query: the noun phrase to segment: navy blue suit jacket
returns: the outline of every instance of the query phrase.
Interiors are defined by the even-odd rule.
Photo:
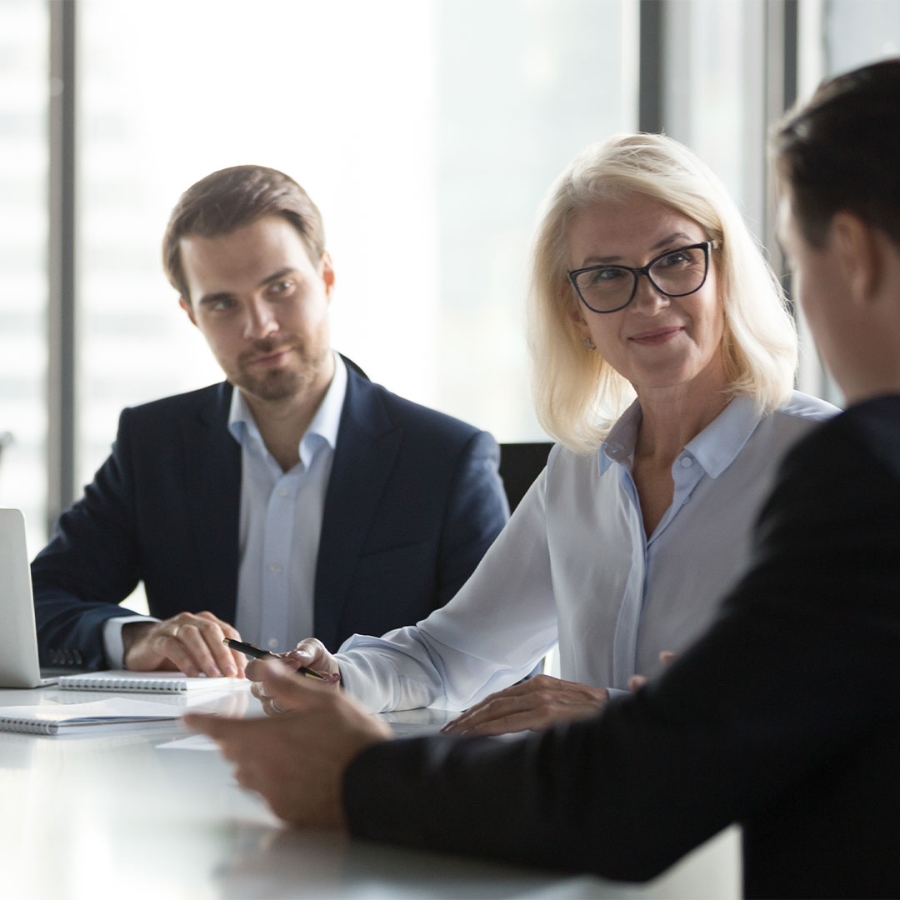
[[[227,622],[235,622],[242,452],[226,426],[233,387],[224,383],[122,411],[113,451],[79,502],[61,516],[53,539],[31,564],[41,664],[105,668],[102,630],[107,619],[129,613],[118,605],[143,579],[151,614],[164,619],[182,612],[208,610]],[[332,651],[352,633],[378,634],[419,620],[451,598],[468,577],[509,516],[498,470],[499,448],[491,436],[457,420],[408,401],[367,380],[349,365],[346,396],[323,516],[315,582],[315,635]]]

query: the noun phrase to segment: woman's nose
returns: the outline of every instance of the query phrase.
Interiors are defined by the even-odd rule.
[[[638,311],[646,315],[653,315],[669,305],[670,298],[655,287],[646,273],[642,273],[639,277],[634,297],[630,306],[633,310]]]

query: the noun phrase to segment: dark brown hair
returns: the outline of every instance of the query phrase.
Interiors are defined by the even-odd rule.
[[[306,245],[312,262],[317,265],[325,248],[324,229],[320,212],[306,192],[291,178],[278,170],[254,165],[242,165],[216,171],[197,182],[182,194],[169,219],[162,245],[163,267],[169,281],[187,303],[191,301],[182,266],[180,240],[190,234],[211,237],[226,234],[266,216],[273,215],[281,216],[295,227]]]
[[[790,112],[774,131],[771,144],[776,171],[790,193],[793,214],[805,239],[816,248],[823,245],[833,216],[840,211],[849,211],[886,233],[894,242],[900,244],[900,58],[881,61],[835,77],[823,83],[809,102]]]

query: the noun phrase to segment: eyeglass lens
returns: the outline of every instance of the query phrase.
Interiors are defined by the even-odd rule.
[[[648,270],[648,276],[652,283],[661,293],[672,296],[680,296],[692,293],[701,287],[707,274],[707,257],[704,246],[679,249],[666,254],[653,261]],[[598,311],[615,310],[628,304],[635,290],[639,273],[628,267],[612,266],[597,266],[576,276],[577,287],[587,305]]]

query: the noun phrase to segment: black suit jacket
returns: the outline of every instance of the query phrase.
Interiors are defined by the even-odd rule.
[[[41,664],[105,667],[102,628],[107,619],[128,613],[118,605],[143,578],[151,614],[165,619],[182,611],[209,610],[225,621],[234,622],[237,591],[241,449],[226,427],[233,387],[225,383],[123,411],[113,452],[79,502],[61,517],[54,538],[31,564]],[[497,472],[499,449],[491,436],[455,419],[400,398],[348,367],[347,390],[325,504],[315,580],[315,635],[332,651],[352,633],[376,634],[417,621],[451,598],[465,581],[507,519],[507,504]]]
[[[516,741],[426,739],[376,746],[355,759],[345,778],[344,797],[350,827],[356,835],[631,880],[649,879],[731,822],[743,824],[745,891],[752,897],[900,897],[900,461],[900,397],[888,397],[861,404],[823,426],[787,456],[779,481],[758,522],[755,563],[729,598],[711,631],[655,681],[594,719]]]

